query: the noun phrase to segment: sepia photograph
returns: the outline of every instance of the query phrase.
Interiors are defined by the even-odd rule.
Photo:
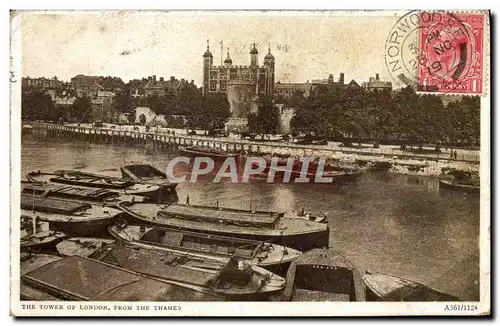
[[[490,12],[475,10],[327,11],[37,11],[10,10],[11,179],[11,314],[17,316],[179,316],[422,315],[490,315]]]

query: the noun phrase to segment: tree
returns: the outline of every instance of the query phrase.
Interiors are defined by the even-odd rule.
[[[279,132],[280,126],[280,120],[279,111],[272,101],[271,97],[267,97],[259,103],[257,114],[251,112],[248,116],[248,125],[249,131],[253,133],[268,134],[275,134]]]
[[[419,97],[411,86],[407,86],[407,87],[396,93],[393,98],[395,125],[395,133],[400,140],[404,140],[406,139],[410,141],[411,146],[416,139],[416,133],[415,124],[419,124]]]
[[[56,121],[59,117],[59,113],[55,109],[54,103],[49,95],[43,91],[33,88],[23,88],[22,100],[21,105],[22,110],[21,115],[23,120],[49,120]]]
[[[113,100],[112,105],[113,109],[117,112],[129,112],[134,109],[133,102],[132,98],[130,94],[130,89],[128,85],[125,85],[123,89],[117,93],[114,99]]]
[[[91,116],[90,112],[92,107],[92,105],[91,101],[89,97],[85,95],[85,96],[77,98],[72,106],[71,113],[73,116],[77,118],[79,122],[89,122]]]
[[[196,128],[211,131],[217,129],[223,128],[230,116],[230,106],[225,93],[215,93],[207,95],[201,102],[201,105],[199,104],[191,109],[188,115],[186,115],[187,122],[186,123],[188,127],[194,129]],[[197,98],[195,97],[192,101],[186,98],[182,100],[187,106],[196,105]]]
[[[469,97],[465,96],[459,101],[450,102],[446,108],[446,115],[448,118],[446,122],[445,132],[450,142],[453,143],[479,144],[480,136],[480,102],[479,97]]]
[[[445,132],[446,114],[442,99],[438,96],[430,94],[423,94],[419,98],[420,109],[416,117],[419,121],[415,121],[416,134],[419,140],[421,147],[424,140],[431,141],[436,144],[436,149],[437,151],[439,142],[443,139]]]

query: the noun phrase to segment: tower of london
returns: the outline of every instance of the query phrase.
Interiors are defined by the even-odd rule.
[[[252,45],[250,52],[250,65],[234,65],[228,51],[227,56],[222,66],[213,66],[213,57],[207,40],[207,49],[203,56],[203,95],[206,96],[212,93],[222,92],[227,94],[228,100],[231,106],[232,117],[246,119],[249,113],[256,109],[256,104],[261,96],[274,96],[275,72],[275,59],[269,50],[264,59],[263,65],[259,66],[258,57],[258,51],[255,44]]]

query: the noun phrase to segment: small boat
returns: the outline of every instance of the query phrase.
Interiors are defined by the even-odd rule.
[[[130,180],[135,183],[158,186],[162,187],[160,191],[164,191],[166,196],[168,193],[173,192],[178,184],[169,181],[166,174],[155,167],[151,165],[147,164],[131,164],[120,167],[122,175],[122,180]]]
[[[172,194],[176,185],[163,182],[154,181],[142,182],[136,181],[140,177],[135,176],[136,180],[131,180],[133,173],[126,169],[121,172],[123,173],[127,172],[125,179],[121,178],[73,170],[58,170],[52,173],[37,171],[30,172],[26,175],[26,179],[31,182],[70,185],[91,188],[106,189],[116,191],[122,194],[147,197],[152,201],[159,202],[169,201],[168,196]]]
[[[49,223],[51,229],[62,232],[69,236],[89,236],[106,234],[108,227],[113,219],[122,214],[122,211],[112,207],[100,206],[90,204],[77,201],[49,198],[41,196],[21,194],[21,215],[30,216],[34,216],[37,220]]]
[[[115,243],[115,239],[98,238],[80,237],[74,237],[65,239],[60,242],[56,245],[57,253],[63,256],[72,256],[76,255],[84,257],[93,258],[94,255],[105,246]]]
[[[63,185],[40,182],[21,181],[21,194],[40,196],[49,198],[73,200],[85,202],[96,205],[105,205],[113,208],[118,203],[124,201],[130,201],[143,202],[148,201],[146,197],[125,194],[105,189],[91,188],[69,185]]]
[[[363,280],[366,285],[367,293],[367,301],[460,301],[460,299],[456,297],[439,291],[422,284],[409,280],[403,278],[382,273],[372,273],[367,271],[363,277]]]
[[[50,250],[54,249],[56,244],[61,241],[65,236],[65,234],[57,231],[50,230],[49,223],[40,221],[34,216],[21,215],[21,238],[20,240],[21,250]]]
[[[283,301],[365,301],[365,287],[362,281],[361,275],[357,269],[350,261],[340,254],[330,249],[314,249],[307,252],[292,262],[286,276],[286,286],[283,292]]]
[[[228,237],[235,237],[273,243],[303,251],[315,248],[329,247],[329,229],[328,224],[315,222],[299,217],[297,213],[291,212],[287,214],[261,211],[241,210],[229,208],[176,204],[163,205],[150,203],[138,203],[124,202],[117,205],[121,210],[128,214],[123,217],[133,224],[145,224],[176,229],[184,231],[205,233]]]
[[[118,241],[113,245],[107,246],[101,249],[95,256],[97,260],[112,264],[143,275],[168,281],[173,284],[192,287],[202,291],[208,291],[217,295],[222,295],[230,300],[264,300],[270,296],[278,294],[285,287],[285,280],[281,277],[260,267],[247,264],[233,257],[227,262],[203,258],[179,251],[163,248],[159,250],[149,249]]]
[[[439,185],[441,189],[447,189],[461,191],[471,193],[479,193],[480,191],[480,186],[476,183],[469,183],[471,184],[457,182],[456,180],[439,180]]]
[[[212,148],[206,147],[193,147],[195,146],[188,147],[184,146],[180,146],[179,145],[178,150],[183,153],[192,156],[205,157],[220,158],[237,157],[240,155],[236,153],[227,152],[221,149]]]
[[[266,242],[228,237],[192,232],[183,231],[161,227],[148,227],[136,225],[128,225],[125,223],[110,226],[109,231],[112,236],[125,242],[149,249],[160,249],[165,248],[188,253],[195,256],[227,262],[233,257],[251,265],[256,265],[278,274],[283,275],[285,274],[291,262],[299,256],[301,252],[297,250]]]
[[[65,300],[88,301],[224,301],[223,297],[211,293],[199,291],[189,287],[172,284],[95,260],[78,256],[64,257],[44,255],[33,255],[25,258],[21,265],[21,276],[20,299],[34,301],[54,301]]]

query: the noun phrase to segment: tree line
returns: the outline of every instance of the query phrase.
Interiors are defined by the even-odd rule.
[[[448,144],[479,145],[480,137],[480,98],[464,96],[460,100],[450,102],[445,106],[440,96],[425,94],[417,94],[413,88],[407,87],[397,91],[384,90],[380,91],[367,91],[361,88],[347,88],[331,90],[312,95],[306,99],[300,94],[294,94],[293,100],[298,103],[298,107],[291,121],[292,131],[313,134],[331,139],[371,139],[377,144],[382,141],[396,140],[403,144],[413,145],[417,143],[421,147],[423,143]]]
[[[226,95],[221,93],[213,93],[206,97],[202,96],[201,91],[193,84],[183,83],[177,90],[165,89],[162,95],[155,93],[146,96],[136,97],[131,96],[131,90],[128,84],[123,85],[116,93],[111,105],[111,111],[116,114],[108,114],[100,118],[108,122],[116,122],[119,113],[129,113],[128,118],[130,123],[135,123],[135,116],[134,112],[137,107],[149,107],[157,114],[163,114],[168,125],[172,127],[211,130],[223,128],[230,115],[230,106]],[[87,96],[77,97],[73,105],[56,106],[50,95],[43,90],[33,87],[23,88],[22,97],[22,120],[34,120],[57,121],[62,120],[66,121],[91,122],[94,117],[100,114],[92,114],[92,100]],[[110,83],[117,81],[110,79]]]

